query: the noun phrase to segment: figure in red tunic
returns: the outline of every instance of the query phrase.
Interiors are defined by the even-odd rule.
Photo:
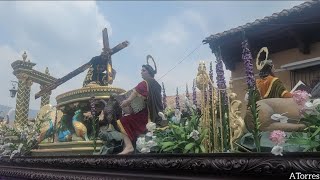
[[[143,79],[133,90],[130,96],[120,104],[121,108],[123,108],[130,105],[131,101],[136,97],[139,96],[144,99],[145,104],[144,108],[140,111],[136,113],[124,116],[117,121],[117,124],[123,136],[124,140],[124,147],[123,151],[118,154],[128,154],[133,152],[134,150],[132,143],[140,135],[146,132],[146,124],[151,121],[155,123],[160,127],[164,126],[164,122],[158,114],[158,112],[162,112],[163,110],[161,94],[161,87],[159,83],[153,78],[157,72],[157,68],[152,56],[148,55],[147,58],[147,64],[142,66],[141,75]],[[150,58],[153,60],[155,68],[149,65],[148,60]]]

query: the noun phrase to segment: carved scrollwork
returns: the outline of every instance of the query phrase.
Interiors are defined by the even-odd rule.
[[[230,119],[231,137],[231,142],[233,142],[235,141],[242,136],[245,128],[245,123],[241,116],[241,112],[242,102],[239,100],[235,100],[236,96],[236,94],[234,93],[230,93],[229,96],[231,102],[230,103]]]
[[[38,157],[34,157],[14,158],[10,160],[9,158],[2,158],[0,161],[0,176],[6,176],[37,179],[58,179],[64,177],[67,179],[82,179],[85,177],[89,179],[104,177],[109,179],[111,173],[116,171],[117,175],[112,177],[125,177],[128,179],[140,178],[149,176],[154,177],[166,176],[167,179],[181,175],[181,179],[192,176],[195,177],[210,177],[222,175],[227,175],[230,177],[236,177],[240,175],[248,177],[274,176],[284,177],[288,178],[292,172],[310,173],[320,173],[320,159],[319,155],[310,153],[286,153],[283,157],[279,157],[264,153],[249,153],[235,154],[229,153],[227,154],[186,154],[182,155],[176,154],[144,154],[125,156],[87,156],[83,157],[79,156],[69,157],[48,157],[44,158]]]

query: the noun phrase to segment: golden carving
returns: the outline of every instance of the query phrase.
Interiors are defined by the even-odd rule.
[[[207,88],[208,83],[209,79],[206,73],[207,73],[206,70],[205,62],[204,61],[200,61],[198,68],[198,72],[196,78],[196,84],[198,88],[198,89],[202,90]]]
[[[235,140],[236,141],[237,140],[243,135],[245,127],[245,123],[241,116],[241,113],[242,103],[240,100],[236,100],[237,94],[232,92],[233,86],[232,82],[233,84],[232,78],[230,78],[228,91],[229,103],[229,118],[230,132],[230,136],[231,148],[233,151],[233,144],[236,144]]]
[[[241,112],[242,102],[239,100],[235,100],[236,96],[236,94],[234,93],[230,93],[229,96],[231,102],[230,103],[230,111],[229,115],[230,127],[231,132],[230,137],[231,142],[233,143],[242,136],[244,131],[245,125],[244,121],[241,117]]]
[[[241,101],[236,100],[236,94],[232,92],[232,79],[229,83],[229,88],[227,89],[227,96],[229,116],[228,122],[229,129],[227,133],[228,135],[225,137],[222,136],[224,129],[222,125],[223,114],[221,114],[224,103],[220,101],[221,97],[222,91],[226,91],[225,89],[223,90],[215,88],[206,70],[205,64],[202,60],[199,64],[197,76],[196,78],[197,86],[201,92],[201,101],[202,123],[202,127],[208,128],[209,138],[204,142],[204,146],[211,152],[221,152],[225,150],[223,142],[227,141],[230,145],[230,150],[234,150],[233,145],[237,139],[243,135],[245,125],[244,121],[241,117]],[[210,87],[212,91],[208,91]],[[212,101],[209,101],[209,96]],[[228,137],[231,139],[226,139]]]

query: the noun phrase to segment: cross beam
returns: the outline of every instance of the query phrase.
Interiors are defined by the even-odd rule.
[[[111,56],[116,53],[125,48],[129,45],[129,41],[125,41],[119,44],[113,48],[111,50],[109,47],[109,42],[107,28],[104,28],[102,32],[103,34],[103,50],[100,56],[101,56],[104,64],[112,66]],[[63,77],[56,80],[55,82],[44,87],[42,90],[35,94],[35,99],[39,98],[40,97],[44,94],[52,90],[57,88],[58,86],[62,84],[81,73],[86,70],[91,66],[93,58],[87,63],[85,64],[80,67],[69,73]],[[108,72],[108,76],[112,75],[110,73],[113,73],[112,72]]]

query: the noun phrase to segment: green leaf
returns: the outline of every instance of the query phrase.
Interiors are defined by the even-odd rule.
[[[164,149],[170,146],[174,145],[174,143],[172,142],[164,142],[160,143],[162,144],[162,149]]]
[[[190,143],[185,146],[185,150],[187,150],[187,151],[194,147],[195,143],[193,142]]]
[[[310,145],[310,140],[309,139],[295,138],[291,138],[293,139],[289,139],[288,138],[287,143],[291,144],[306,145]]]
[[[200,141],[202,141],[206,135],[208,131],[208,129],[206,129],[201,132]]]
[[[320,127],[318,127],[318,129],[314,132],[310,138],[312,138],[319,134],[320,130]]]
[[[198,146],[195,150],[195,153],[199,153],[199,148]]]
[[[200,145],[201,152],[204,153],[206,152],[206,150],[204,146],[202,145]]]

